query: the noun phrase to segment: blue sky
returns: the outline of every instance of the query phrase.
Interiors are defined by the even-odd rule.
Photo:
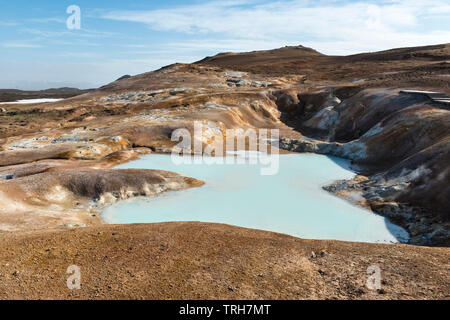
[[[125,74],[136,74],[156,69],[162,66],[176,62],[192,62],[209,55],[227,51],[246,51],[275,48],[287,45],[306,45],[327,54],[341,55],[399,47],[445,43],[450,42],[450,0],[394,0],[372,1],[340,0],[281,0],[277,1],[255,0],[233,0],[211,1],[197,0],[175,1],[151,1],[85,0],[57,1],[1,0],[0,9],[0,88],[39,89],[64,86],[95,87],[108,83]],[[78,5],[81,10],[81,30],[69,30],[65,24],[69,15],[65,12],[69,5]]]

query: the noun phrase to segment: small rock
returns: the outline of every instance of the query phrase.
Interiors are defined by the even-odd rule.
[[[114,137],[110,137],[109,140],[115,142],[120,142],[123,138],[120,136],[116,136]]]
[[[16,176],[13,174],[8,174],[6,175],[0,175],[0,179],[11,180],[15,178]]]
[[[227,77],[233,77],[240,78],[247,75],[245,72],[241,72],[229,71],[230,72],[225,72],[224,76],[225,75]]]
[[[5,113],[6,111],[6,109],[2,108],[0,108],[0,113]]]
[[[320,254],[321,257],[325,257],[327,254],[327,252],[323,251],[321,251]]]
[[[169,94],[173,96],[178,94],[179,93],[185,92],[188,89],[186,88],[176,88],[174,89],[169,91]]]
[[[342,101],[338,98],[339,97],[333,96],[332,95],[327,99],[326,104],[333,106],[335,106],[341,104]]]
[[[378,294],[385,294],[386,293],[385,290],[381,289],[379,289],[377,290]]]
[[[316,255],[314,251],[312,251],[311,254],[311,258],[316,258]]]

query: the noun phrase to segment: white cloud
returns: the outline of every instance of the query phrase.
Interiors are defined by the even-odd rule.
[[[12,42],[8,42],[3,44],[3,47],[10,48],[41,48],[42,46],[40,45],[28,43],[22,43]]]
[[[63,24],[61,23],[66,23],[66,20],[62,18],[58,17],[51,17],[47,18],[34,18],[29,20],[29,21],[39,23],[58,23]]]
[[[270,44],[294,43],[299,44],[310,43],[330,54],[347,54],[362,50],[379,50],[402,46],[444,43],[450,41],[450,21],[438,29],[428,30],[423,22],[448,11],[448,2],[436,0],[425,1],[419,0],[410,0],[367,2],[354,2],[334,1],[330,3],[295,0],[272,2],[268,4],[253,3],[243,7],[244,2],[207,2],[199,4],[179,6],[174,8],[145,11],[112,11],[101,15],[106,19],[142,23],[154,30],[177,32],[193,36],[216,37],[216,43],[241,43],[238,49],[245,50],[251,41]],[[202,46],[203,40],[191,40],[190,45]],[[215,44],[211,42],[211,50]]]
[[[19,32],[33,35],[42,38],[60,38],[67,37],[72,36],[70,37],[87,38],[106,38],[119,37],[117,36],[123,37],[124,35],[120,33],[115,32],[103,31],[92,30],[83,28],[79,30],[57,29],[60,31],[46,30],[31,28],[21,28]]]
[[[2,21],[0,21],[0,26],[10,27],[14,26],[18,26],[20,24],[16,22]]]

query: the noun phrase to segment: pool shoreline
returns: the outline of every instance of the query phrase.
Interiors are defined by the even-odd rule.
[[[144,206],[149,206],[143,211],[153,210],[152,207],[157,203],[159,211],[164,211],[168,214],[166,206],[173,206],[172,202],[179,202],[175,206],[181,207],[180,201],[184,201],[192,205],[188,195],[202,197],[201,193],[210,192],[212,191],[204,188],[212,185],[215,189],[218,185],[201,176],[196,176],[170,166],[170,155],[165,154],[150,154],[133,161],[119,165],[115,168],[140,168],[166,170],[178,173],[185,176],[190,176],[202,180],[206,183],[204,187],[174,192],[158,195],[154,197],[140,197],[124,200],[108,206],[102,209],[100,216],[104,224],[154,223],[178,221],[196,221],[208,223],[215,223],[224,224],[259,230],[264,230],[293,236],[298,238],[348,241],[382,243],[408,243],[409,235],[403,228],[392,223],[385,218],[343,198],[322,188],[342,178],[352,179],[357,173],[350,169],[350,163],[343,159],[334,158],[330,163],[334,168],[339,167],[340,173],[335,177],[328,177],[324,180],[322,175],[321,185],[315,185],[313,191],[309,190],[308,192],[319,193],[320,197],[316,200],[318,202],[326,200],[335,204],[335,206],[340,207],[345,203],[344,207],[350,208],[351,214],[355,214],[356,211],[362,210],[365,214],[370,213],[375,221],[382,218],[388,229],[387,233],[397,233],[393,239],[388,235],[384,235],[380,240],[362,234],[358,237],[352,236],[348,238],[341,233],[339,236],[326,236],[326,232],[320,232],[315,236],[311,236],[311,233],[301,233],[292,231],[283,232],[283,228],[290,227],[285,225],[273,228],[261,226],[253,226],[250,222],[242,223],[232,223],[225,214],[226,211],[221,211],[223,220],[202,219],[202,217],[193,218],[192,215],[184,219],[180,218],[176,219],[171,211],[172,216],[165,219],[158,217],[158,219],[141,218],[135,218],[128,220],[121,218],[117,219],[117,213],[112,213],[112,208],[122,208],[130,204],[145,203]],[[331,157],[310,153],[306,154],[287,154],[282,156],[283,158],[290,157],[313,157],[312,161],[319,159],[322,161]],[[155,157],[166,160],[166,165],[143,166],[141,162]],[[365,231],[370,234],[374,233],[370,226],[363,222],[359,231],[355,226],[352,233],[360,233]],[[316,227],[320,225],[320,221],[312,225]],[[270,221],[270,226],[278,222]],[[262,218],[257,215],[253,218]],[[377,225],[381,224],[378,220]],[[330,227],[328,224],[325,229]],[[341,209],[338,214],[341,214]],[[374,219],[374,216],[379,217]]]

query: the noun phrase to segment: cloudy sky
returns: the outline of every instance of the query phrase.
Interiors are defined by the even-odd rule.
[[[229,0],[215,1],[193,0],[176,1],[122,0],[35,0],[0,0],[0,88],[41,89],[52,87],[71,86],[86,88],[106,84],[125,74],[136,74],[156,69],[162,66],[176,62],[192,62],[220,52],[261,50],[300,44],[330,55],[342,55],[400,47],[446,43],[450,42],[450,0],[392,0],[370,1],[346,0],[282,0],[278,1],[256,0]],[[68,30],[66,21],[70,17],[66,9],[71,5],[77,5],[81,10],[81,29]]]

